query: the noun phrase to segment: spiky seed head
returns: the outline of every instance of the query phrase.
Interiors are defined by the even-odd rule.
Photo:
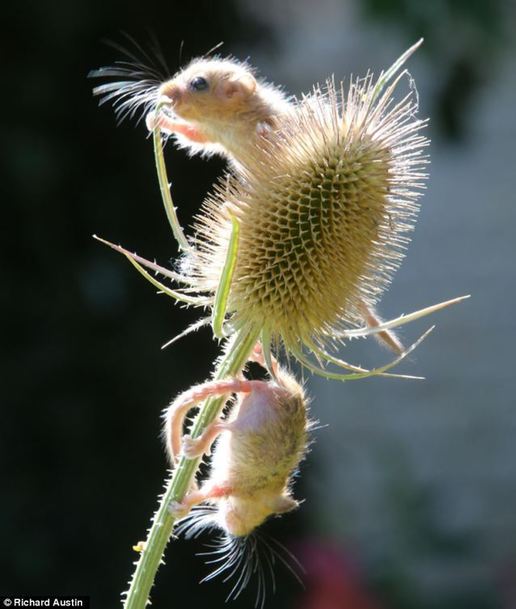
[[[429,141],[419,133],[425,122],[416,118],[417,96],[413,88],[398,102],[393,95],[400,77],[379,96],[371,75],[351,83],[346,94],[342,85],[337,89],[331,81],[300,101],[280,130],[270,134],[262,146],[253,150],[242,160],[243,176],[228,178],[205,203],[197,222],[197,254],[190,262],[190,271],[201,289],[215,291],[222,271],[231,231],[231,214],[240,222],[238,256],[231,286],[229,308],[234,326],[261,329],[274,340],[282,341],[287,349],[302,344],[325,343],[341,330],[357,325],[361,318],[360,303],[374,305],[388,285],[403,256],[418,210],[418,201],[425,176],[422,149]]]

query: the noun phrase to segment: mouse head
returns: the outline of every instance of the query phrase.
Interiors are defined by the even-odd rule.
[[[286,493],[276,494],[264,494],[259,493],[249,498],[245,498],[234,496],[227,498],[219,504],[220,509],[219,516],[223,528],[233,536],[242,536],[249,535],[253,530],[264,522],[269,516],[282,514],[297,508],[299,504]]]
[[[217,121],[222,120],[226,117],[230,120],[234,119],[234,114],[246,106],[256,90],[257,84],[255,79],[248,67],[233,60],[209,59],[197,59],[192,62],[183,70],[178,73],[170,80],[161,85],[159,95],[171,99],[173,112],[179,117],[186,120],[197,120],[201,122],[212,119]]]

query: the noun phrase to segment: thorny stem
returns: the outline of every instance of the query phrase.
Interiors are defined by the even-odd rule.
[[[158,125],[153,131],[153,137],[154,153],[159,184],[165,211],[173,233],[181,250],[187,252],[192,249],[186,238],[179,222],[170,192],[170,185],[168,179],[166,167],[163,152],[161,130]],[[158,116],[161,109],[161,103],[156,106],[156,116]]]
[[[168,508],[172,501],[181,501],[190,487],[201,458],[189,459],[181,457],[180,462],[174,470],[168,481],[157,511],[154,515],[149,533],[135,570],[125,602],[124,609],[144,609],[149,601],[150,591],[163,555],[174,526],[174,518]],[[231,341],[224,356],[220,361],[214,374],[214,379],[222,379],[239,374],[245,365],[258,338],[258,333],[252,332],[245,334],[241,330]],[[209,398],[204,404],[194,422],[192,430],[192,437],[198,437],[209,424],[216,418],[224,403],[225,398]]]

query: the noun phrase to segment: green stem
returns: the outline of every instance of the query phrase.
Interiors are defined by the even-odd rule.
[[[227,304],[231,287],[232,279],[237,260],[239,233],[239,224],[236,218],[231,215],[232,230],[230,240],[228,245],[225,263],[221,275],[215,296],[212,317],[212,323],[213,333],[216,338],[224,338],[224,322],[227,310]]]
[[[180,225],[172,199],[164,157],[160,127],[158,126],[153,129],[153,137],[154,153],[160,190],[166,214],[175,237],[180,249],[186,252],[192,249],[186,238]],[[155,112],[158,117],[161,110],[161,105],[158,104]]]
[[[167,508],[172,501],[181,501],[190,487],[201,458],[193,459],[182,457],[167,483],[165,491],[161,499],[159,507],[152,520],[152,524],[144,547],[136,567],[124,605],[124,609],[144,609],[149,601],[150,591],[174,526],[174,519]],[[224,357],[220,360],[214,375],[215,380],[238,375],[245,365],[258,337],[258,332],[249,332],[245,334],[241,331],[232,339]],[[206,401],[195,420],[192,431],[193,438],[199,436],[207,426],[216,418],[224,404],[225,398],[211,398]]]

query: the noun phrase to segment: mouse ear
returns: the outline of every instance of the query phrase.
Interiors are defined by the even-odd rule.
[[[295,509],[299,506],[299,503],[291,497],[285,495],[281,495],[274,500],[273,505],[274,513],[279,514],[285,513]]]
[[[217,84],[216,89],[217,94],[226,99],[245,99],[254,93],[256,89],[256,81],[251,74],[245,74],[238,77],[235,77],[228,80],[223,79]]]

